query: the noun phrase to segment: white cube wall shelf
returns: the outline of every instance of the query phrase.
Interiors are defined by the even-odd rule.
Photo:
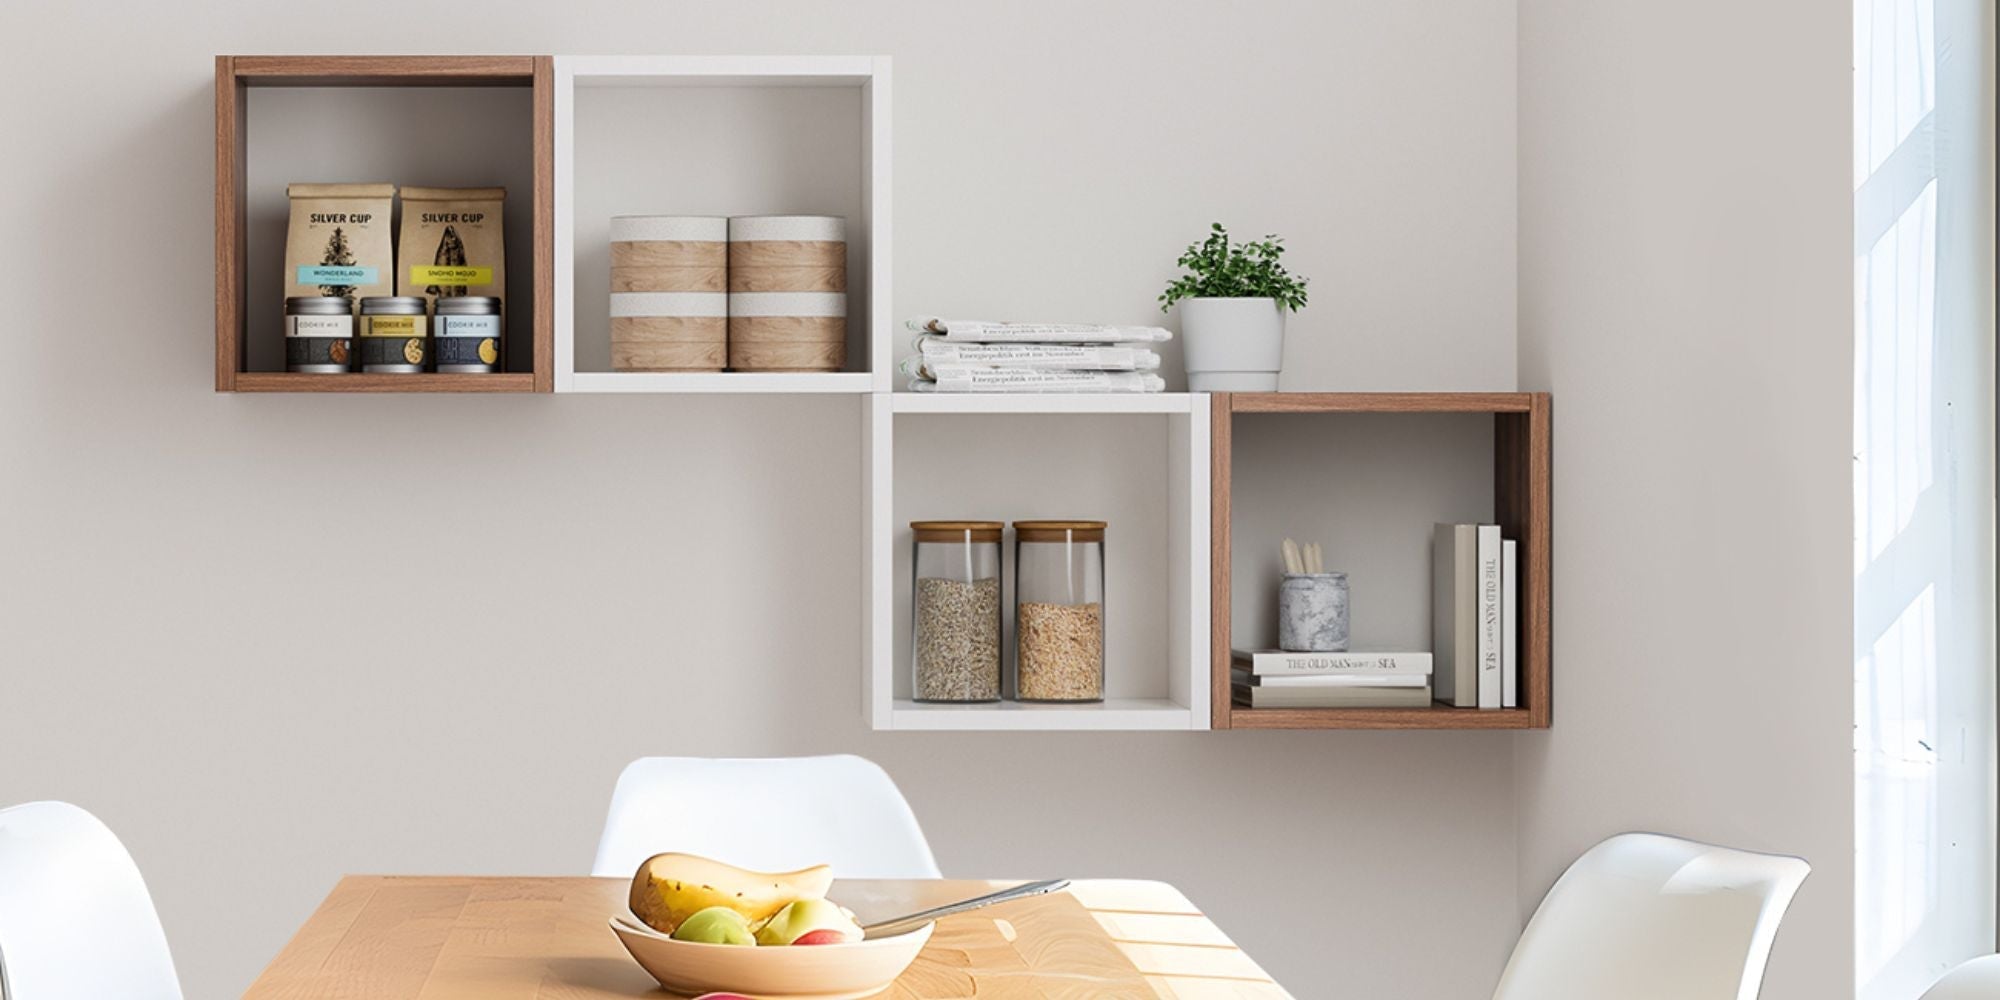
[[[679,56],[555,56],[554,61],[555,246],[554,251],[554,387],[557,392],[724,393],[870,393],[890,390],[891,345],[890,62],[889,57],[801,56],[737,57]],[[609,363],[609,218],[632,214],[735,216],[781,214],[837,215],[847,218],[847,366],[839,372],[617,372]]]
[[[868,469],[864,507],[865,703],[870,726],[879,730],[1201,730],[1209,728],[1210,397],[1198,394],[1131,396],[935,396],[893,392],[869,397],[862,434]],[[919,704],[910,699],[911,575],[910,520],[968,518],[1011,521],[1051,516],[1106,520],[1106,696],[1104,703],[1057,705],[1008,702],[968,705]],[[1012,592],[1003,595],[1007,663],[1012,657]],[[1003,555],[1010,592],[1013,578],[1011,535]]]

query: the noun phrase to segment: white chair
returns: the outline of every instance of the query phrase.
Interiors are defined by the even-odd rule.
[[[2000,955],[1989,955],[1973,959],[1953,969],[1923,994],[1922,1000],[1993,1000],[2000,997]]]
[[[11,1000],[181,1000],[182,995],[168,945],[140,871],[115,835],[86,810],[62,802],[36,802],[0,810],[0,997]]]
[[[753,870],[788,871],[827,862],[839,878],[936,878],[941,874],[915,816],[890,777],[878,765],[855,755],[766,759],[642,758],[627,766],[618,778],[592,874],[630,878],[643,860],[662,851],[697,854]]]
[[[1810,867],[1802,859],[1722,848],[1666,836],[1632,833],[1606,839],[1579,858],[1549,891],[1523,933],[1494,993],[1495,1000],[1746,1000],[1756,999],[1779,922]]]

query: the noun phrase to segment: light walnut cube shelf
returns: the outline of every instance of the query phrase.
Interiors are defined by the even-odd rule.
[[[1240,393],[1211,397],[1211,558],[1210,579],[1211,729],[1540,729],[1551,725],[1551,540],[1550,395],[1543,393]],[[1367,429],[1378,432],[1413,418],[1453,415],[1472,419],[1490,417],[1491,507],[1464,496],[1415,495],[1406,506],[1433,511],[1439,520],[1480,520],[1499,524],[1506,536],[1520,541],[1520,708],[1494,710],[1466,709],[1435,703],[1429,708],[1248,709],[1231,704],[1231,645],[1268,645],[1268,638],[1244,639],[1234,573],[1245,561],[1236,548],[1236,514],[1249,498],[1243,491],[1274,486],[1269,481],[1242,482],[1236,459],[1248,415],[1268,415],[1283,423],[1323,415],[1371,418]],[[1300,471],[1339,465],[1344,456],[1325,453],[1326,427],[1310,427],[1286,436],[1284,454]],[[1394,469],[1355,468],[1353,477],[1407,475],[1406,466],[1455,461],[1438,450],[1386,455],[1374,448],[1370,460],[1396,465]],[[1398,535],[1416,580],[1428,578],[1427,525],[1411,524]],[[1428,647],[1427,628],[1405,623],[1404,644]],[[1445,470],[1461,478],[1485,480],[1488,474],[1478,469]],[[1419,623],[1430,617],[1401,607],[1388,610]],[[1354,530],[1379,533],[1381,525],[1373,521]],[[1253,544],[1273,548],[1278,538],[1256,538]],[[1407,603],[1428,604],[1419,593]]]
[[[216,390],[223,392],[548,392],[553,386],[553,60],[546,56],[217,56],[215,65],[216,157]],[[285,213],[284,186],[293,181],[373,181],[462,183],[508,177],[508,256],[529,266],[509,268],[506,372],[495,374],[308,374],[283,371],[280,298]],[[251,128],[253,93],[277,100],[312,103],[313,110],[362,124],[333,145],[273,139]],[[454,126],[495,146],[468,150],[463,161],[442,168],[422,158],[424,144],[408,142],[408,130],[422,127],[428,109],[447,105],[458,110]],[[480,100],[459,100],[438,88],[477,88]],[[285,115],[271,114],[264,121],[295,128]],[[299,158],[310,150],[312,174]],[[456,173],[462,169],[492,171],[477,175]],[[504,90],[522,92],[515,101]]]

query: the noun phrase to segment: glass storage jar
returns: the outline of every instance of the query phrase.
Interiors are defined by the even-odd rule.
[[[913,579],[912,696],[918,702],[994,702],[1001,698],[1001,541],[1004,523],[996,521],[912,521]]]
[[[1024,702],[1102,702],[1104,695],[1104,542],[1106,521],[1015,521],[1016,628],[1015,697]]]

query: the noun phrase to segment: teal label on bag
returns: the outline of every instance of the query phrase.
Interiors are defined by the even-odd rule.
[[[372,285],[378,283],[378,268],[371,266],[298,265],[296,285],[353,286]]]

